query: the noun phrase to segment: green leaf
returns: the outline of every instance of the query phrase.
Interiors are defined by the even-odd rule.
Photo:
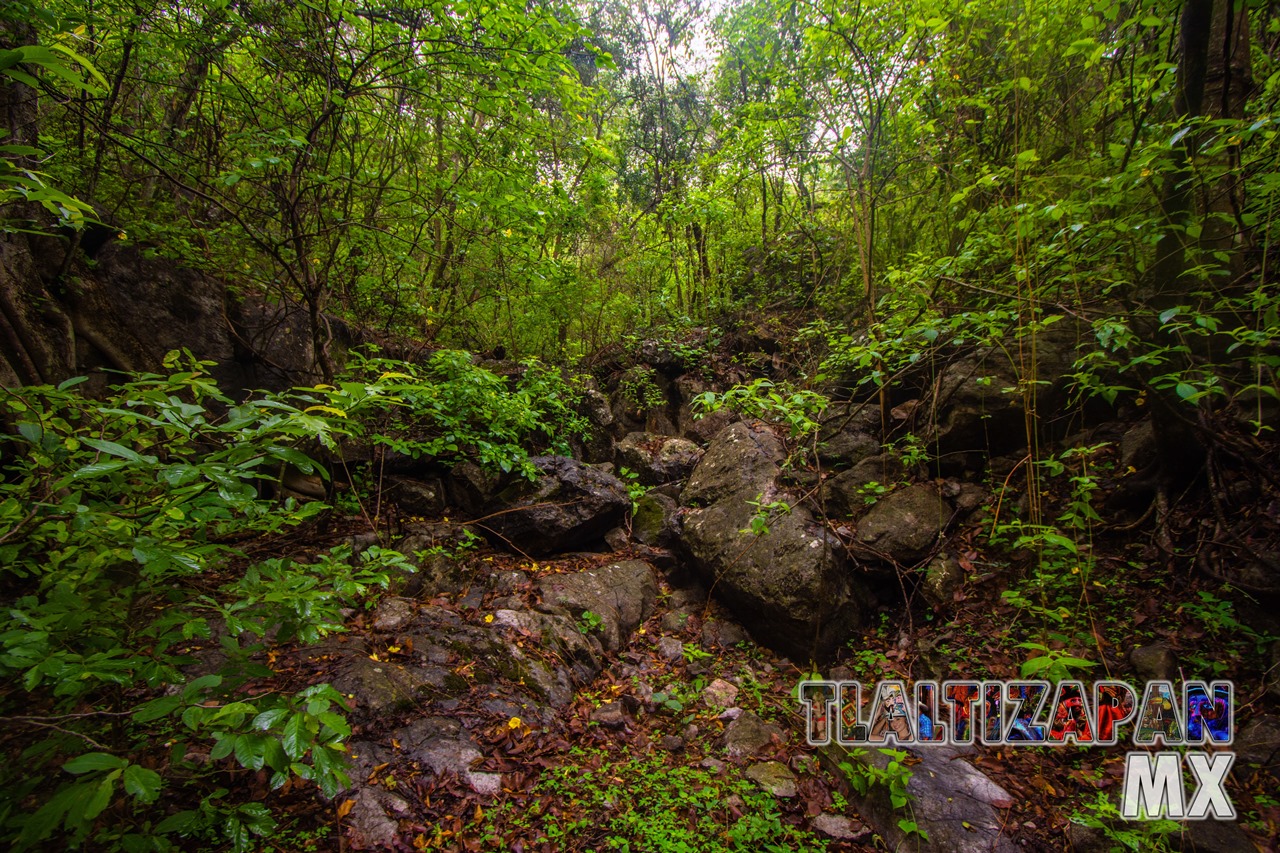
[[[294,760],[300,759],[307,751],[309,744],[309,739],[306,727],[306,720],[303,714],[295,713],[285,725],[282,737],[284,749],[289,757]]]
[[[146,459],[138,453],[115,442],[98,439],[85,438],[82,443],[101,452],[127,460],[131,462],[140,463],[146,461],[154,461],[154,458]]]
[[[137,708],[131,717],[134,721],[140,723],[147,723],[169,715],[182,704],[181,698],[175,695],[161,697],[147,702]]]
[[[63,765],[63,770],[73,774],[81,774],[94,771],[113,770],[126,766],[127,760],[104,752],[93,752],[79,756]]]
[[[152,803],[158,798],[162,783],[161,776],[154,771],[137,765],[130,765],[124,770],[123,777],[124,790],[142,803]]]

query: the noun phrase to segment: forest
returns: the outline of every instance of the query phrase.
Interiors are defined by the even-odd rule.
[[[0,6],[0,841],[15,850],[248,851],[1274,850],[1280,831],[1280,295],[1272,238],[1280,234],[1280,3],[1267,0],[372,0],[8,0]],[[804,681],[921,683],[1019,679],[1077,698],[1083,717],[1048,704],[1049,748],[995,735],[958,747],[898,736],[863,747],[813,737],[859,721],[806,715]],[[1191,756],[1199,726],[1227,719],[1230,819],[1186,820],[1180,809],[1121,819],[1129,734],[1107,747],[1090,733],[1089,684],[1206,684],[1204,705],[1171,703],[1187,738],[1161,744]]]

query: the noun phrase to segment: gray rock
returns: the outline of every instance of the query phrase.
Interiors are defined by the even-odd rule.
[[[860,822],[843,816],[828,814],[823,813],[811,819],[810,826],[813,830],[827,836],[838,840],[853,841],[863,839],[871,834],[871,830]]]
[[[879,558],[901,564],[913,564],[927,554],[949,523],[952,513],[951,507],[932,485],[918,484],[896,491],[880,500],[858,524],[856,538],[863,549]]]
[[[469,460],[457,463],[451,470],[449,478],[445,482],[449,505],[471,517],[482,515],[499,488],[502,481],[501,475],[484,469]]]
[[[392,849],[400,836],[399,819],[412,816],[409,802],[394,794],[374,786],[361,786],[350,798],[353,802],[345,819],[348,842],[353,849]]]
[[[545,603],[569,609],[576,617],[585,611],[591,611],[601,618],[603,642],[606,649],[612,651],[620,649],[644,620],[652,614],[656,601],[658,589],[653,569],[645,562],[627,561],[577,573],[549,576],[538,584]]]
[[[1181,840],[1181,850],[1197,853],[1237,853],[1257,848],[1249,837],[1237,822],[1214,820],[1195,820],[1181,822],[1184,828]]]
[[[747,769],[746,776],[758,784],[766,791],[780,798],[788,798],[796,796],[798,792],[795,775],[783,764],[777,761],[769,761],[753,765]]]
[[[1178,661],[1174,652],[1165,643],[1154,643],[1149,645],[1134,648],[1129,655],[1129,662],[1143,681],[1170,680],[1177,674]]]
[[[624,551],[630,543],[630,537],[626,529],[622,527],[616,527],[604,534],[603,539],[607,548],[614,552]]]
[[[659,745],[663,750],[674,753],[682,751],[685,747],[685,741],[682,737],[670,735],[667,735],[660,738]]]
[[[912,817],[930,838],[926,845],[916,836],[907,839],[898,824],[903,812],[893,807],[885,786],[872,786],[864,796],[851,789],[845,792],[858,815],[886,840],[888,849],[915,849],[945,851],[990,851],[994,853],[1012,853],[1021,849],[1005,834],[1006,816],[999,813],[1013,805],[1013,798],[1002,788],[960,757],[960,751],[952,747],[904,748],[922,760],[910,768],[912,774],[906,788],[912,799]],[[884,769],[892,759],[879,750],[849,750],[833,744],[819,749],[820,759],[828,769],[836,773],[840,762],[871,764]]]
[[[691,617],[690,613],[679,611],[672,611],[665,614],[661,617],[659,625],[662,630],[671,633],[680,633],[685,631],[689,625]]]
[[[848,470],[828,479],[823,485],[822,494],[826,511],[830,516],[845,518],[862,514],[872,502],[878,499],[875,493],[865,489],[869,484],[876,483],[887,489],[907,476],[905,468],[894,454],[885,453],[864,459]]]
[[[672,637],[660,637],[657,642],[657,649],[660,656],[664,659],[672,662],[681,660],[683,657],[683,645],[679,640]]]
[[[641,432],[631,432],[618,443],[615,451],[617,464],[628,468],[637,474],[642,484],[654,486],[685,479],[701,459],[703,452],[700,447],[687,439]]]
[[[709,619],[703,623],[701,637],[703,645],[713,648],[732,648],[741,643],[750,641],[750,637],[746,630],[734,622],[723,619]]]
[[[779,465],[786,458],[785,450],[776,436],[763,425],[740,422],[727,427],[717,435],[694,470],[681,493],[681,503],[690,506],[705,506],[731,496],[753,497],[772,485],[779,473]]]
[[[361,654],[348,656],[338,667],[337,675],[331,679],[331,684],[338,692],[351,696],[361,711],[377,714],[389,711],[398,705],[412,703],[424,688],[440,685],[434,683],[427,670],[405,667],[386,661],[375,661]]]
[[[703,690],[702,697],[704,702],[710,707],[716,709],[724,709],[732,706],[739,691],[738,687],[721,679],[716,679]]]
[[[1241,729],[1236,736],[1233,747],[1237,755],[1237,760],[1232,772],[1239,778],[1249,778],[1264,771],[1280,778],[1280,718],[1265,714],[1256,717]]]
[[[520,478],[513,480],[485,504],[484,514],[492,516],[485,521],[482,531],[499,547],[513,547],[535,556],[553,552],[560,552],[591,543],[622,522],[632,503],[626,485],[616,478],[568,457],[544,456],[530,459],[540,475],[536,484]]]
[[[842,544],[814,520],[808,509],[798,505],[770,521],[768,532],[757,536],[748,529],[756,510],[742,493],[722,500],[706,508],[686,511],[681,540],[692,565],[727,605],[738,622],[751,626],[758,640],[787,655],[806,659],[811,655],[823,656],[843,643],[863,619],[868,595],[850,573]],[[763,500],[779,497],[771,490]]]
[[[411,759],[430,769],[435,774],[454,773],[475,792],[487,796],[495,796],[501,792],[501,774],[473,770],[472,766],[484,757],[470,736],[456,720],[440,717],[425,717],[395,731],[391,737],[401,744],[401,750]]]
[[[610,407],[608,397],[596,388],[585,388],[583,394],[583,406],[590,422],[597,427],[608,427],[614,423],[614,417]]]
[[[1135,424],[1126,431],[1120,440],[1120,455],[1121,471],[1126,471],[1131,468],[1137,471],[1142,471],[1156,461],[1159,452],[1153,422],[1149,419]]]
[[[446,507],[444,484],[438,479],[426,480],[397,475],[388,475],[384,487],[384,497],[388,500],[394,502],[402,514],[419,517],[433,517],[443,512]]]
[[[928,563],[921,589],[927,601],[937,610],[945,610],[950,608],[954,600],[954,595],[964,583],[964,571],[954,557],[948,554],[939,554]]]
[[[649,492],[637,500],[632,520],[632,538],[646,546],[669,547],[676,536],[675,520],[677,509],[676,501],[669,496],[655,492]]]
[[[372,620],[372,627],[375,631],[390,632],[398,630],[411,620],[416,609],[412,602],[403,598],[392,596],[387,596],[379,603]]]
[[[819,434],[818,457],[823,464],[851,467],[870,457],[881,454],[881,443],[867,432],[847,428],[840,431]]]
[[[736,759],[753,757],[776,741],[781,743],[785,737],[783,730],[777,726],[766,722],[752,712],[743,711],[725,728],[724,743],[729,757]]]
[[[590,715],[591,720],[607,728],[614,729],[622,729],[631,721],[620,700],[615,700],[593,710]]]

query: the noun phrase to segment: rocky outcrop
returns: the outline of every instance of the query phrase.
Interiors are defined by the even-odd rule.
[[[576,618],[588,611],[600,619],[599,630],[606,651],[617,651],[641,623],[652,614],[658,591],[657,580],[651,567],[641,561],[628,561],[577,573],[553,576],[541,582],[539,586],[544,604],[564,608]]]
[[[302,308],[254,295],[234,296],[222,280],[167,259],[146,257],[140,247],[112,241],[97,251],[92,268],[79,259],[65,266],[60,260],[71,249],[65,241],[49,236],[6,235],[0,242],[0,384],[52,383],[102,367],[122,371],[158,371],[167,352],[187,348],[198,359],[216,362],[210,374],[231,395],[253,388],[281,390],[297,384],[320,381],[307,315]],[[341,364],[348,349],[359,341],[355,332],[337,317],[328,317],[326,333],[332,335],[327,354],[332,362]]]
[[[685,479],[697,464],[703,453],[702,449],[687,439],[641,432],[633,432],[626,435],[616,447],[615,458],[619,467],[625,467],[637,474],[640,484],[654,486]]]
[[[515,478],[490,498],[483,508],[484,521],[475,523],[495,545],[534,555],[570,550],[590,544],[621,523],[632,504],[625,484],[612,475],[568,457],[543,456],[530,459],[539,474],[535,483]]]
[[[798,658],[825,655],[844,642],[863,618],[867,595],[852,576],[841,546],[794,497],[777,485],[784,454],[780,441],[764,427],[743,422],[729,426],[716,438],[690,478],[680,498],[686,506],[681,543],[692,564],[716,594],[761,643]],[[766,504],[775,504],[762,521],[753,533],[752,521]]]
[[[895,491],[877,501],[872,509],[858,522],[856,540],[861,549],[871,556],[889,562],[905,565],[913,564],[927,555],[950,521],[953,511],[948,502],[932,484],[916,484]]]
[[[908,837],[901,827],[903,812],[892,805],[887,785],[871,785],[865,795],[851,789],[847,792],[860,817],[879,832],[890,848],[926,851],[983,851],[987,853],[1012,853],[1021,849],[1006,833],[1007,816],[1001,813],[1015,804],[1010,794],[961,757],[963,750],[957,747],[932,745],[925,747],[900,747],[919,760],[910,767],[911,776],[905,787],[912,803],[910,816],[921,832]],[[883,771],[892,759],[880,749],[851,749],[832,744],[819,750],[823,762],[836,773],[840,764],[872,765]]]

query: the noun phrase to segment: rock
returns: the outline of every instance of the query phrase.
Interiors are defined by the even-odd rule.
[[[591,720],[607,728],[614,729],[623,729],[630,721],[621,701],[615,700],[593,710],[590,716]]]
[[[952,360],[942,368],[934,384],[931,408],[939,413],[936,429],[927,442],[936,447],[939,458],[948,458],[952,465],[962,463],[976,468],[985,456],[1003,454],[1026,446],[1027,440],[1023,396],[1012,389],[1021,386],[1022,367],[1011,362],[1008,352],[1018,351],[994,346],[978,349],[963,357]],[[1061,399],[1066,376],[1070,374],[1080,330],[1068,320],[1037,333],[1035,349],[1036,374],[1053,382],[1036,389],[1036,404],[1041,412],[1051,411]]]
[[[738,759],[753,757],[776,741],[781,743],[785,737],[783,730],[777,726],[766,722],[750,711],[742,711],[726,728],[724,736],[724,744],[730,758]]]
[[[610,651],[618,651],[643,621],[652,614],[656,602],[658,587],[653,570],[646,562],[628,561],[576,573],[550,576],[538,583],[545,604],[568,609],[576,617],[589,610],[600,618],[603,646]]]
[[[688,506],[705,506],[731,496],[753,497],[772,485],[779,473],[779,465],[786,458],[785,450],[776,436],[762,425],[740,422],[727,427],[717,435],[690,476],[681,494],[681,503]]]
[[[788,798],[796,796],[798,792],[795,775],[783,764],[777,761],[769,761],[753,765],[747,769],[746,775],[758,784],[766,791],[780,798]]]
[[[823,464],[848,468],[882,452],[881,442],[867,433],[854,429],[845,428],[839,431],[819,434],[818,457]]]
[[[1087,826],[1073,821],[1068,825],[1066,834],[1072,853],[1109,853],[1113,846],[1101,829]]]
[[[397,475],[387,475],[383,494],[386,499],[395,503],[401,514],[418,517],[433,517],[443,513],[446,507],[445,490],[442,482],[438,479],[426,480]]]
[[[715,591],[740,623],[751,626],[758,641],[794,658],[822,657],[845,642],[864,616],[868,595],[850,573],[841,542],[814,521],[809,510],[799,505],[770,521],[768,532],[757,536],[748,529],[757,510],[741,496],[728,498],[706,508],[687,511],[681,541],[692,565]]]
[[[937,610],[948,610],[954,601],[954,596],[963,584],[965,579],[964,571],[954,557],[948,554],[939,554],[928,563],[921,589],[927,601]]]
[[[412,703],[424,688],[439,685],[423,671],[389,662],[372,660],[362,654],[348,656],[339,666],[337,675],[331,679],[332,686],[340,693],[351,696],[360,710],[367,713],[378,714],[391,710],[398,705]]]
[[[739,625],[731,621],[720,619],[709,619],[703,624],[701,637],[703,645],[713,648],[731,648],[736,646],[740,643],[749,642],[750,638],[747,632]]]
[[[388,632],[396,631],[407,623],[414,616],[415,610],[413,603],[406,599],[393,596],[388,596],[383,598],[375,611],[372,622],[372,626],[375,631]]]
[[[678,402],[677,425],[679,435],[694,442],[704,444],[711,440],[726,427],[741,419],[736,413],[728,409],[721,409],[711,413],[695,417],[693,402],[700,394],[716,389],[699,375],[695,373],[686,373],[676,379],[673,383]]]
[[[664,631],[671,633],[679,633],[684,632],[689,625],[691,616],[688,612],[672,611],[662,615],[658,626]]]
[[[1149,645],[1134,648],[1129,655],[1129,661],[1142,681],[1163,680],[1172,680],[1177,673],[1178,661],[1173,651],[1163,643],[1154,643]]]
[[[863,839],[871,834],[871,830],[860,822],[846,817],[824,813],[816,816],[810,820],[810,827],[815,831],[837,840],[852,841]]]
[[[863,820],[885,839],[887,849],[922,849],[944,851],[990,851],[994,853],[1012,853],[1021,849],[1005,834],[1007,818],[999,812],[1013,806],[1014,800],[1006,791],[962,758],[960,749],[946,746],[900,747],[919,758],[920,762],[912,766],[907,790],[912,799],[912,818],[929,837],[927,845],[918,845],[919,836],[906,837],[898,824],[904,813],[892,806],[886,786],[873,784],[863,796],[850,787],[846,792],[852,807]],[[829,771],[837,772],[839,763],[871,764],[884,770],[892,759],[878,749],[852,750],[834,744],[819,748],[819,756]]]
[[[450,472],[450,476],[445,482],[449,505],[468,516],[474,517],[485,514],[485,508],[490,504],[502,481],[502,477],[498,474],[488,471],[469,461],[463,461],[454,465]]]
[[[536,484],[517,478],[485,504],[484,514],[489,516],[482,529],[495,545],[514,548],[535,556],[589,544],[622,522],[632,503],[626,486],[616,478],[568,457],[544,456],[530,459],[540,475]]]
[[[689,408],[682,406],[678,414],[678,429],[681,436],[695,442],[704,443],[709,442],[724,429],[728,426],[740,420],[740,415],[727,409],[722,409],[697,417]]]
[[[949,498],[960,516],[967,516],[987,503],[991,494],[983,487],[973,483],[949,480],[944,483],[942,492],[944,497]]]
[[[823,656],[844,642],[863,617],[866,595],[848,570],[843,546],[814,519],[811,512],[777,485],[784,450],[772,433],[744,423],[731,425],[717,437],[690,478],[681,498],[687,504],[710,504],[684,511],[680,545],[707,586],[714,588],[739,622],[752,627],[760,641],[793,657]],[[750,530],[758,506],[776,502],[787,506],[773,511],[768,520],[768,531],[758,535]]]
[[[1214,820],[1192,820],[1182,822],[1183,832],[1181,839],[1181,850],[1197,853],[1236,853],[1257,848],[1237,822]]]
[[[677,510],[676,501],[666,495],[653,492],[649,492],[637,500],[632,520],[632,538],[645,545],[659,547],[669,547],[675,539],[676,533],[675,521]]]
[[[637,474],[642,484],[653,486],[685,479],[701,459],[704,451],[688,439],[632,431],[618,443],[615,451],[617,464],[628,468]]]
[[[1280,778],[1280,718],[1270,715],[1261,715],[1256,717],[1243,727],[1236,736],[1233,747],[1237,755],[1237,761],[1232,772],[1239,778],[1246,779],[1264,771]]]
[[[674,662],[683,659],[683,645],[679,640],[672,637],[661,637],[657,642],[657,649],[659,654],[663,659]]]
[[[477,794],[494,797],[501,792],[501,774],[476,771],[471,767],[484,757],[470,736],[456,720],[440,717],[425,717],[393,732],[392,738],[401,744],[401,750],[411,760],[416,761],[436,774],[454,773]]]
[[[346,817],[347,839],[353,849],[392,849],[400,836],[399,818],[411,816],[410,805],[406,800],[381,788],[366,786],[353,792],[351,808]]]
[[[682,751],[685,747],[685,741],[682,737],[670,735],[666,735],[661,738],[659,742],[659,747],[666,751],[674,753]]]
[[[907,476],[907,471],[895,455],[886,453],[865,458],[849,470],[831,477],[823,484],[822,491],[825,509],[830,516],[845,518],[861,514],[879,499],[880,489],[866,488],[871,484],[877,484],[886,490]]]
[[[608,427],[614,423],[614,417],[610,407],[608,397],[595,387],[588,387],[583,390],[582,406],[589,421],[597,427]]]
[[[716,679],[703,690],[702,699],[709,707],[716,709],[724,709],[732,706],[739,691],[739,687],[721,679]]]
[[[605,533],[603,539],[606,546],[610,551],[617,552],[624,551],[630,543],[630,537],[626,529],[622,527],[617,527]]]
[[[931,484],[917,484],[894,492],[879,501],[858,524],[856,539],[863,549],[881,559],[900,564],[913,564],[926,555],[949,523],[952,513],[951,507]]]
[[[1153,421],[1149,419],[1135,424],[1124,433],[1120,441],[1120,463],[1122,472],[1131,468],[1135,471],[1142,471],[1154,463],[1158,457],[1159,450],[1155,434]]]

